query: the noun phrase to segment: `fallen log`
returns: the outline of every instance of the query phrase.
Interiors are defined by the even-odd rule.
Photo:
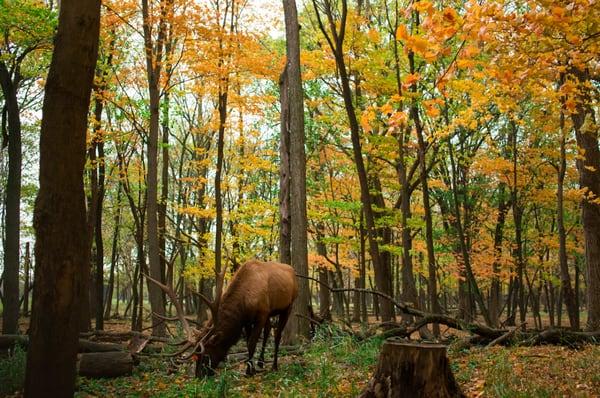
[[[521,345],[531,346],[544,344],[563,345],[574,347],[587,343],[594,344],[598,344],[600,341],[600,330],[592,332],[575,332],[570,330],[555,328],[550,328],[535,334],[524,340]]]
[[[374,375],[361,395],[360,398],[378,398],[382,397],[397,398],[403,397],[426,398],[460,398],[465,397],[455,380],[446,355],[446,346],[437,344],[422,344],[406,342],[396,338],[386,340],[382,347],[377,367]]]
[[[131,375],[133,369],[134,361],[133,357],[129,352],[116,351],[114,352],[104,352],[84,353],[79,356],[78,371],[79,375],[92,378],[105,378]]]
[[[78,348],[78,352],[82,353],[103,352],[108,352],[125,351],[126,347],[120,344],[106,343],[99,343],[83,339],[79,339]],[[25,335],[0,335],[0,349],[9,349],[16,345],[19,345],[25,348],[28,346],[29,338]]]

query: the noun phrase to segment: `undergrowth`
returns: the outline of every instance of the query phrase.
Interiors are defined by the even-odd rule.
[[[25,377],[26,355],[26,351],[17,344],[13,349],[9,351],[7,357],[0,357],[0,397],[12,394],[22,389],[23,387]]]

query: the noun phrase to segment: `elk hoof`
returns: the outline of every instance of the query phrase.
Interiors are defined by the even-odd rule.
[[[256,370],[252,361],[247,361],[246,376],[252,376],[256,374]]]

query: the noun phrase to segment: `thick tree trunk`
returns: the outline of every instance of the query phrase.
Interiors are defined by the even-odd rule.
[[[299,25],[296,4],[295,0],[283,0],[286,32],[286,49],[287,61],[286,65],[287,81],[287,97],[289,106],[290,162],[290,182],[291,248],[291,264],[299,275],[308,275],[308,253],[306,195],[306,165],[304,119],[304,97],[301,78]],[[308,339],[310,334],[310,324],[307,318],[309,314],[310,296],[308,281],[302,278],[298,280],[298,295],[293,306],[293,313],[289,320],[286,329],[286,342],[294,341],[299,337]],[[299,318],[296,314],[305,316]]]
[[[587,330],[600,330],[600,204],[592,200],[600,197],[600,151],[598,145],[598,122],[594,117],[594,109],[590,107],[589,89],[585,85],[589,83],[589,77],[585,71],[575,70],[571,71],[580,84],[582,95],[577,106],[577,111],[572,114],[572,119],[578,146],[583,155],[577,162],[577,167],[579,171],[581,187],[587,190],[586,194],[589,198],[582,200],[582,219],[584,232],[585,244],[587,295],[587,309],[588,313]]]
[[[20,78],[18,70],[15,72],[16,76],[11,76],[4,62],[0,62],[0,79],[8,120],[8,171],[6,191],[5,220],[4,262],[3,283],[3,314],[2,325],[4,333],[17,333],[20,302],[19,296],[20,217],[22,151],[20,111],[17,96],[17,92]]]
[[[390,339],[383,344],[376,371],[365,391],[361,394],[361,398],[403,398],[407,397],[416,398],[453,398],[464,397],[455,380],[448,360],[446,356],[446,347],[442,345],[430,344],[407,343]]]
[[[40,139],[40,187],[36,201],[34,223],[36,229],[35,264],[35,283],[25,384],[25,397],[70,397],[74,394],[75,366],[81,308],[80,295],[88,291],[86,283],[81,278],[80,269],[90,266],[87,240],[85,198],[83,182],[86,142],[86,132],[91,89],[97,57],[100,19],[100,0],[63,0],[60,9],[58,30],[54,41],[55,47],[46,84]]]

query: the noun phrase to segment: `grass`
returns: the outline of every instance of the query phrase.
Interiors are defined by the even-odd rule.
[[[276,373],[269,369],[250,378],[244,376],[245,366],[243,361],[229,365],[219,370],[214,378],[196,379],[190,366],[173,371],[164,358],[144,358],[131,376],[111,379],[96,379],[78,378],[76,398],[97,397],[209,397],[357,397],[368,381],[376,364],[382,342],[381,338],[359,341],[334,328],[320,329],[314,340],[299,352],[288,353],[280,357],[280,369]],[[468,397],[600,397],[600,346],[589,345],[577,350],[554,346],[530,347],[494,347],[490,349],[477,348],[469,350],[462,350],[450,345],[448,353],[456,379]],[[0,361],[0,397],[21,387],[26,354],[21,350]]]
[[[14,349],[8,352],[7,357],[0,357],[0,397],[9,395],[14,393],[22,388],[25,378],[26,352],[17,344]]]
[[[214,378],[196,379],[183,369],[179,372],[167,375],[158,360],[150,360],[143,368],[138,366],[133,376],[108,380],[95,380],[80,378],[78,397],[100,396],[141,397],[147,396],[166,397],[310,397],[357,396],[368,380],[368,375],[374,367],[382,340],[376,339],[360,342],[336,330],[332,332],[321,331],[301,354],[290,354],[280,357],[279,371],[274,372],[269,369],[249,379],[244,374],[244,363],[233,364],[220,370]]]

